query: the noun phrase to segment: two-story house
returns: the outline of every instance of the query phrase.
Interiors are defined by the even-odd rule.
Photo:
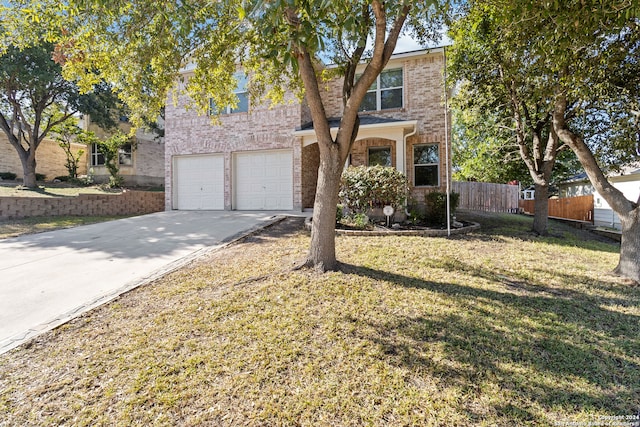
[[[237,93],[240,102],[237,109],[226,109],[220,117],[221,125],[212,125],[209,117],[199,116],[191,109],[186,108],[187,98],[179,98],[177,105],[167,105],[165,128],[165,169],[166,209],[255,210],[300,210],[313,207],[319,162],[319,151],[308,107],[304,102],[291,102],[270,108],[266,105],[250,106],[241,78]],[[414,197],[419,201],[424,200],[424,193],[445,190],[447,177],[446,132],[444,98],[444,79],[445,49],[437,48],[404,53],[395,54],[370,90],[361,107],[361,124],[347,164],[354,165],[381,164],[395,167],[405,173],[411,184]],[[332,126],[336,130],[342,111],[341,79],[323,85],[323,101]],[[185,79],[190,71],[185,70]]]

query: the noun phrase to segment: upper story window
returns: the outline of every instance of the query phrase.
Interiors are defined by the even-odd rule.
[[[247,87],[247,76],[241,73],[237,73],[233,75],[238,82],[238,84],[234,93],[238,99],[238,103],[237,107],[233,108],[231,106],[227,106],[223,108],[218,111],[217,107],[213,101],[213,99],[210,99],[210,114],[214,114],[217,112],[221,114],[228,114],[244,112],[248,112],[249,108],[249,99]]]
[[[403,72],[402,68],[391,69],[383,70],[372,85],[366,95],[360,107],[359,111],[374,111],[378,110],[402,108],[403,104]]]
[[[425,144],[423,145],[416,145],[413,147],[414,179],[414,186],[439,186],[439,144]]]

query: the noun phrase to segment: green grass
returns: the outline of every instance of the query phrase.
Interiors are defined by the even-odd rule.
[[[344,271],[324,274],[290,270],[305,254],[309,241],[307,234],[267,232],[207,257],[73,321],[0,358],[0,411],[7,425],[266,425],[547,426],[559,422],[594,423],[606,416],[633,416],[640,408],[640,288],[609,274],[617,262],[617,245],[599,241],[554,223],[551,238],[539,238],[530,233],[531,219],[513,215],[485,215],[472,217],[485,227],[477,233],[451,238],[338,236],[337,249]]]
[[[71,216],[60,216],[58,217],[33,217],[22,219],[0,220],[0,239],[15,237],[22,235],[54,230],[56,229],[67,228],[83,225],[114,220],[125,217],[121,216],[87,216],[83,217]]]

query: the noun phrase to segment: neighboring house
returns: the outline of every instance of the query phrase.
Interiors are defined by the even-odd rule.
[[[584,173],[575,176],[569,180],[558,185],[561,193],[561,197],[570,197],[593,194],[594,202],[594,225],[621,229],[620,219],[604,199],[593,187]],[[627,199],[636,202],[640,199],[640,168],[637,164],[623,167],[619,173],[607,175],[610,183],[624,194]]]
[[[524,200],[534,200],[535,198],[535,187],[536,186],[532,185],[521,191],[521,198]]]
[[[595,190],[593,186],[590,182],[585,172],[573,176],[562,182],[557,185],[559,192],[559,197],[565,198],[568,197],[575,197],[589,195],[593,194]]]
[[[199,116],[191,109],[187,109],[188,99],[182,96],[176,105],[169,103],[166,108],[165,137],[165,157],[166,209],[300,210],[313,207],[319,164],[319,151],[308,106],[289,95],[286,103],[270,108],[266,105],[250,106],[243,80],[242,78],[237,93],[240,102],[237,109],[225,109],[220,117],[221,125],[212,125],[209,116]],[[395,167],[406,174],[412,186],[413,197],[421,203],[427,192],[445,190],[447,173],[446,133],[444,99],[444,49],[438,48],[394,55],[363,102],[360,128],[347,163],[351,165],[381,164]],[[322,96],[331,127],[335,133],[342,111],[341,81],[328,82]],[[191,72],[185,69],[184,77],[189,78]]]
[[[119,174],[123,177],[125,185],[134,186],[164,186],[164,139],[153,133],[139,129],[136,133],[133,143],[125,145],[120,149],[118,158],[119,166]],[[109,181],[109,173],[105,165],[104,155],[100,153],[95,144],[87,148],[87,163],[92,172],[95,182],[102,183]],[[100,138],[105,138],[109,136],[104,130],[88,122],[87,116],[83,120],[83,127],[92,131]],[[130,132],[131,126],[123,117],[119,126],[120,130],[125,133]]]
[[[45,180],[52,180],[59,176],[68,176],[68,171],[65,166],[66,162],[66,156],[64,150],[59,146],[57,142],[51,139],[44,139],[36,151],[36,173],[45,175]],[[0,172],[8,172],[15,173],[18,179],[23,179],[23,167],[16,149],[10,144],[7,137],[4,132],[0,132]],[[86,174],[87,170],[87,161],[85,157],[81,157],[78,168],[78,174]],[[87,147],[83,144],[74,144],[72,146],[72,152],[77,153],[81,150],[88,151]]]

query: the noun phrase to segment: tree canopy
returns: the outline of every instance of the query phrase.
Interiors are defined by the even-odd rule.
[[[102,78],[113,84],[122,100],[131,108],[131,120],[138,125],[156,114],[172,94],[187,93],[200,113],[208,112],[211,100],[216,105],[235,105],[236,72],[242,69],[248,76],[248,90],[254,105],[260,102],[283,102],[288,91],[305,98],[312,117],[320,151],[320,161],[310,251],[307,263],[321,270],[337,268],[333,231],[341,172],[359,127],[358,109],[368,90],[389,60],[402,33],[409,32],[424,44],[438,36],[449,2],[445,0],[383,2],[379,0],[275,0],[240,0],[160,2],[149,0],[130,2],[122,0],[71,0],[61,5],[51,0],[38,0],[27,5],[14,0],[16,21],[24,24],[21,31],[29,31],[30,21],[46,15],[46,34],[58,43],[57,61],[64,64],[66,78],[79,79],[80,88],[87,91]],[[332,136],[320,92],[327,70],[322,68],[322,57],[331,59],[335,65],[330,74],[343,79],[342,92],[343,112],[337,135]],[[186,69],[193,71],[188,79],[182,79],[180,71]],[[5,33],[11,34],[20,32],[15,26]],[[356,68],[360,65],[364,68],[356,77]]]
[[[479,0],[468,2],[457,29],[461,43],[453,47],[461,53],[458,62],[471,64],[463,77],[479,86],[480,102],[492,107],[494,96],[504,89],[512,109],[518,137],[522,140],[525,128],[517,123],[525,123],[534,136],[539,123],[548,126],[551,145],[547,144],[544,156],[532,156],[532,159],[548,159],[549,148],[565,143],[574,152],[596,189],[620,217],[623,224],[623,234],[620,262],[616,271],[636,281],[640,281],[640,201],[630,201],[606,179],[607,167],[638,159],[639,127],[638,113],[639,97],[638,49],[640,45],[639,6],[637,0],[571,0],[564,2],[552,2],[536,0],[513,2],[505,0]],[[527,160],[527,152],[520,148],[531,172],[539,166]],[[510,82],[501,88],[494,84],[500,81]],[[487,40],[472,34],[488,35]]]
[[[103,83],[95,86],[89,94],[81,94],[76,84],[63,78],[61,66],[52,60],[53,44],[48,42],[40,42],[24,47],[9,45],[0,56],[0,127],[7,136],[10,144],[16,149],[23,167],[23,184],[28,187],[35,187],[36,160],[35,155],[37,149],[46,136],[59,125],[70,119],[77,113],[89,114],[96,122],[105,127],[115,126],[112,110],[116,103],[116,99],[112,94],[110,86]]]

